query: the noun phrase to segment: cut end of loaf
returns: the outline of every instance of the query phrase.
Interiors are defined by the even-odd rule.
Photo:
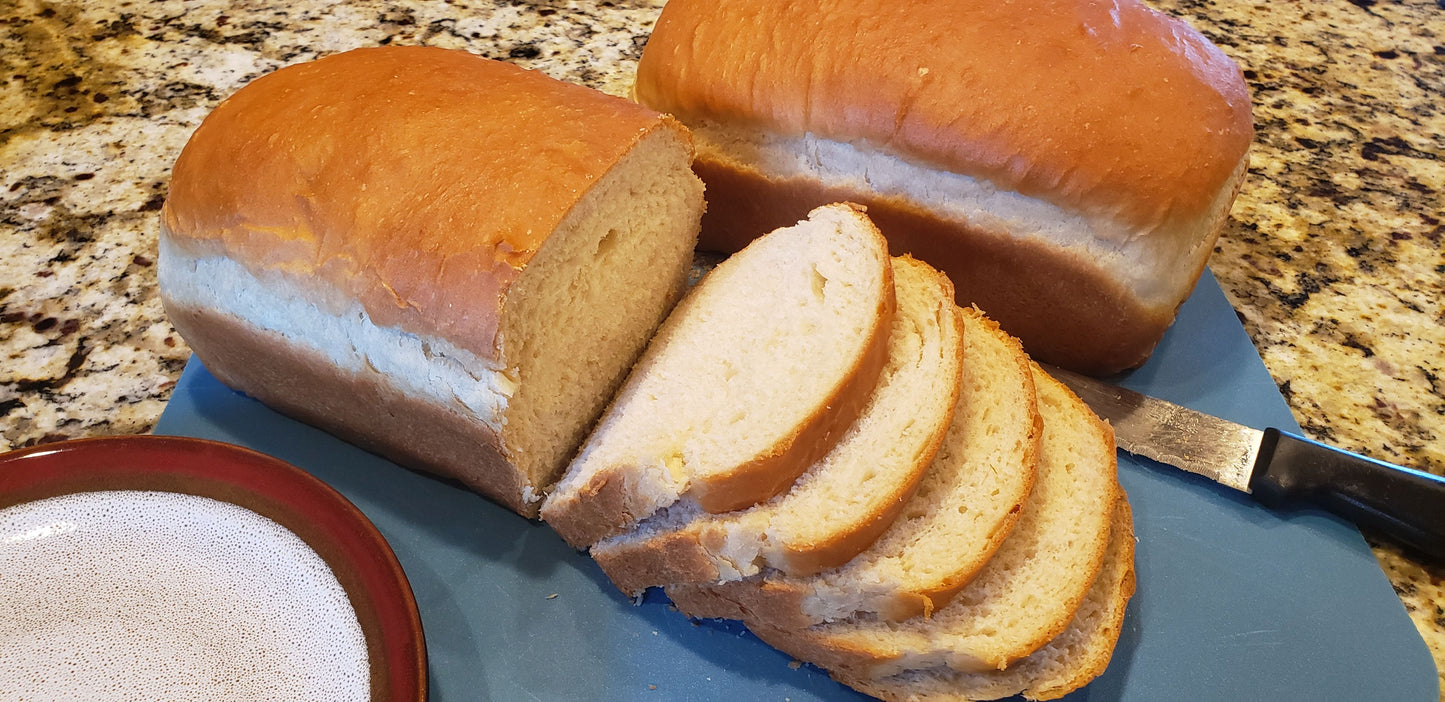
[[[690,150],[686,135],[672,130],[658,130],[647,135],[575,204],[550,238],[540,248],[512,288],[504,306],[500,340],[503,368],[514,369],[518,386],[508,405],[507,420],[501,431],[505,451],[539,496],[554,484],[655,330],[683,293],[703,208],[701,183],[690,171]]]

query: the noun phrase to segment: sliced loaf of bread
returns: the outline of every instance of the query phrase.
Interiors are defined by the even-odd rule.
[[[1042,648],[1004,670],[978,673],[963,673],[944,667],[909,671],[879,679],[856,679],[838,677],[839,681],[863,692],[889,701],[932,702],[962,702],[972,700],[991,700],[1020,695],[1031,700],[1053,700],[1073,692],[1102,674],[1108,665],[1120,634],[1127,605],[1135,589],[1134,555],[1135,538],[1131,513],[1127,499],[1121,495],[1115,509],[1104,566],[1068,628]]]
[[[789,576],[805,576],[844,564],[875,541],[905,506],[933,459],[952,421],[964,362],[962,313],[953,301],[953,288],[947,278],[926,264],[910,258],[897,258],[892,262],[897,303],[890,336],[888,361],[863,413],[833,449],[799,478],[790,491],[750,508],[714,516],[685,501],[665,509],[627,533],[599,542],[590,553],[621,591],[633,596],[649,586],[733,581],[756,574],[766,566]]]
[[[287,66],[252,81],[221,103],[196,130],[175,163],[160,216],[157,269],[160,296],[170,321],[215,378],[273,408],[409,467],[452,478],[524,516],[535,517],[544,492],[559,478],[650,338],[684,291],[704,204],[702,183],[693,175],[691,135],[675,120],[622,99],[458,50],[413,45],[355,49]]]
[[[873,545],[846,564],[810,577],[790,577],[779,569],[759,577],[722,584],[668,586],[667,592],[684,613],[699,618],[759,619],[777,626],[804,627],[865,614],[896,622],[940,608],[982,568],[1013,527],[1034,482],[1041,430],[1030,364],[1019,343],[976,309],[963,309],[965,356],[952,424],[932,465],[915,495],[892,525]]]
[[[704,511],[718,513],[752,506],[784,491],[841,438],[865,405],[885,364],[894,303],[891,263],[883,237],[859,208],[839,203],[815,209],[804,222],[769,233],[723,262],[694,287],[663,324],[574,461],[543,504],[540,515],[573,547],[586,547],[624,532],[658,511],[686,497]]]
[[[1034,377],[1044,427],[1037,480],[1014,530],[976,578],[941,609],[899,623],[864,617],[806,628],[783,627],[754,615],[743,619],[759,637],[787,653],[851,679],[878,678],[910,670],[944,666],[963,672],[1000,670],[1037,650],[1065,631],[1103,564],[1113,509],[1119,493],[1112,430],[1064,386],[1035,366]]]

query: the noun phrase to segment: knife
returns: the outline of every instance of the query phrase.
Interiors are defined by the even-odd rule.
[[[1279,508],[1293,504],[1306,504],[1326,509],[1380,535],[1386,536],[1435,561],[1445,561],[1445,478],[1362,456],[1274,428],[1258,430],[1049,365],[1044,369],[1072,390],[1114,428],[1117,444],[1124,451],[1191,472],[1248,494],[1265,506]]]

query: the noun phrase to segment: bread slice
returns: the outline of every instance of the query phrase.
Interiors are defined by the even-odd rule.
[[[820,207],[797,225],[773,231],[718,265],[687,295],[661,327],[605,414],[542,508],[541,515],[571,545],[581,548],[627,531],[662,508],[686,498],[706,512],[719,513],[751,506],[787,490],[809,466],[828,452],[858,416],[884,368],[895,301],[891,265],[885,241],[860,209],[841,204]]]
[[[963,672],[1000,670],[1040,648],[1066,629],[1100,569],[1108,541],[1109,525],[1119,492],[1112,430],[1067,389],[1035,366],[1034,375],[1044,426],[1038,479],[1014,530],[976,578],[942,609],[898,623],[864,617],[802,629],[779,626],[754,616],[743,620],[759,637],[787,653],[851,679],[879,678],[909,670],[944,666]]]
[[[708,514],[689,504],[665,509],[630,532],[595,544],[590,553],[622,592],[633,595],[650,586],[680,583],[731,581],[756,574],[765,566],[792,576],[804,576],[845,563],[871,544],[904,508],[934,457],[950,425],[958,395],[964,355],[961,312],[954,303],[952,287],[947,278],[930,267],[909,257],[892,261],[897,305],[890,336],[888,361],[864,411],[832,451],[803,473],[790,491],[748,509],[716,515]]]
[[[408,465],[452,478],[527,516],[535,516],[543,493],[561,474],[656,328],[684,292],[703,206],[701,183],[691,172],[691,137],[675,120],[619,98],[459,51],[425,47],[386,47],[355,50],[285,67],[247,84],[206,118],[177,159],[161,218],[158,273],[162,300],[172,323],[216,378],[268,405]]]
[[[763,620],[780,627],[804,627],[863,614],[895,622],[940,608],[982,568],[1014,526],[1035,479],[1041,428],[1030,363],[1017,342],[975,308],[963,309],[965,360],[953,421],[934,463],[900,517],[871,547],[846,564],[810,577],[792,577],[770,570],[761,577],[716,585],[668,586],[667,592],[683,612],[692,616]]]
[[[932,702],[958,702],[999,699],[1020,694],[1031,700],[1058,699],[1084,686],[1107,670],[1119,637],[1128,603],[1135,589],[1134,551],[1135,539],[1132,519],[1127,498],[1121,495],[1115,509],[1104,566],[1068,628],[1062,634],[1034,653],[1003,670],[978,673],[963,673],[944,667],[908,671],[880,679],[857,679],[837,677],[839,681],[863,692],[888,701]]]

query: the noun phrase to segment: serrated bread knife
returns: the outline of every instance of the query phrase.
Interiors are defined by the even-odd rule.
[[[1257,430],[1056,367],[1044,368],[1071,389],[1114,428],[1118,446],[1125,451],[1209,478],[1223,485],[1252,495],[1256,501],[1273,508],[1300,502],[1326,509],[1382,536],[1390,537],[1430,558],[1445,562],[1445,479],[1423,472],[1368,458],[1272,428]]]

